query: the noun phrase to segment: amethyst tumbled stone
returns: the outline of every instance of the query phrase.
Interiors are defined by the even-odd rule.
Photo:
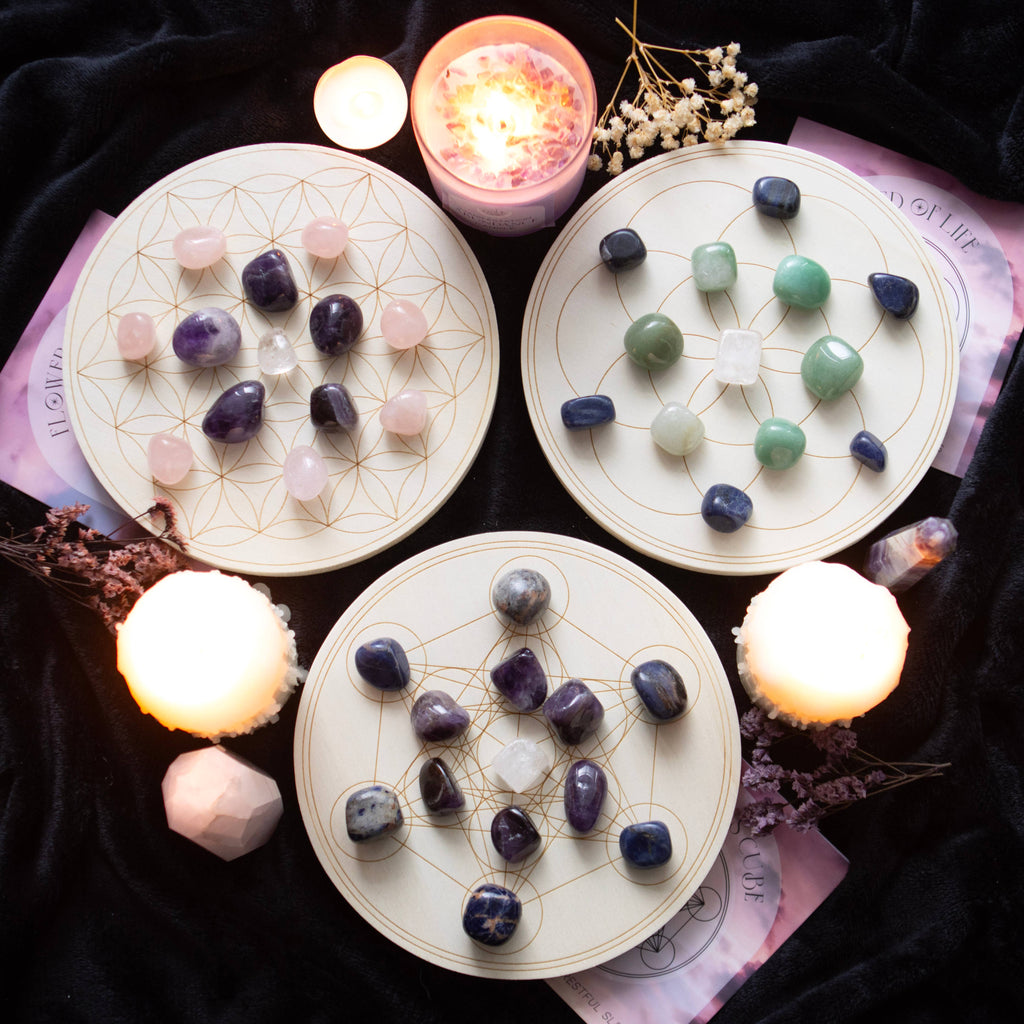
[[[417,736],[427,742],[444,742],[456,737],[465,731],[470,722],[470,714],[445,691],[435,689],[426,691],[417,698],[412,707],[410,714],[412,726]]]
[[[627,826],[620,834],[619,841],[620,851],[627,862],[636,867],[645,869],[659,866],[665,863],[671,858],[672,852],[671,836],[668,827],[662,821],[650,821]]]
[[[334,382],[328,382],[314,387],[310,395],[310,418],[314,427],[329,434],[352,430],[358,422],[358,414],[351,395],[347,388],[342,384]]]
[[[215,307],[206,307],[189,314],[175,328],[172,338],[172,346],[176,356],[189,365],[203,367],[222,365],[230,360],[238,353],[241,342],[241,330],[235,318],[225,310]]]
[[[493,883],[483,883],[472,892],[465,906],[462,919],[463,929],[469,937],[483,944],[491,946],[501,945],[511,938],[521,917],[522,907],[519,897],[511,890]]]
[[[688,698],[684,683],[678,671],[669,663],[660,659],[653,659],[636,666],[631,672],[631,682],[648,711],[659,720],[670,720],[683,714],[688,706]]]
[[[568,770],[564,786],[564,807],[567,820],[574,829],[580,832],[588,832],[593,829],[600,815],[607,790],[607,777],[602,767],[592,760],[585,759],[574,762]]]
[[[596,732],[604,717],[604,708],[600,701],[583,681],[572,677],[550,695],[543,705],[543,712],[563,742],[570,745],[577,744]]]
[[[465,801],[460,787],[446,762],[442,758],[434,757],[427,760],[421,767],[419,774],[420,793],[424,803],[431,814],[439,815],[452,813],[463,808]]]
[[[232,444],[245,442],[254,437],[262,425],[265,393],[264,385],[258,381],[243,381],[229,387],[215,401],[204,417],[201,430],[211,440]]]
[[[510,863],[518,863],[524,860],[540,847],[541,837],[526,811],[518,805],[510,805],[500,809],[492,820],[491,829],[492,842],[498,853]]]
[[[529,625],[542,615],[549,605],[551,595],[550,586],[542,573],[529,569],[514,569],[502,575],[496,582],[492,590],[492,601],[496,609],[517,625]]]
[[[354,658],[357,671],[364,680],[381,690],[388,691],[398,690],[408,685],[410,678],[410,668],[407,656],[401,644],[392,638],[382,637],[364,643],[356,650]]]
[[[298,301],[298,291],[286,255],[279,249],[272,249],[254,258],[243,269],[241,277],[244,292],[248,300],[259,309],[270,312],[292,309]]]
[[[521,648],[490,670],[491,681],[501,694],[520,711],[532,712],[542,705],[547,695],[547,679],[543,668],[533,651],[528,648]]]
[[[348,352],[356,343],[363,328],[363,314],[358,304],[348,296],[340,294],[332,294],[318,301],[310,313],[309,324],[311,338],[318,351],[330,356],[337,356]]]

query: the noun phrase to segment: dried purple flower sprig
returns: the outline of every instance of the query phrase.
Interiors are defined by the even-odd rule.
[[[869,796],[918,780],[939,775],[950,763],[886,762],[860,749],[856,733],[850,728],[834,725],[819,730],[797,731],[768,716],[764,710],[755,706],[741,716],[740,736],[751,745],[747,768],[742,775],[742,784],[756,794],[766,794],[741,810],[740,824],[755,836],[768,835],[781,823],[799,832],[807,831],[817,826],[822,818]],[[784,767],[774,759],[772,748],[782,741],[795,736],[805,736],[824,757],[822,762],[809,770]]]
[[[166,497],[155,497],[153,505],[142,515],[163,524],[160,534],[122,544],[76,521],[91,507],[83,502],[51,509],[46,514],[46,522],[24,534],[0,538],[0,556],[55,585],[73,599],[98,612],[109,630],[113,633],[145,590],[167,575],[188,567],[184,540],[178,529],[174,507]]]

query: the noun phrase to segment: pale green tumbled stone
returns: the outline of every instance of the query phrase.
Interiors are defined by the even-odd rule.
[[[632,323],[625,333],[624,340],[625,350],[635,363],[647,370],[657,370],[664,369],[674,364],[682,355],[684,343],[683,335],[678,327],[669,317],[659,313],[650,313],[642,316]]]
[[[790,420],[780,417],[772,417],[765,420],[759,425],[754,442],[754,453],[759,462],[768,468],[775,469],[787,469],[793,466],[804,453],[806,446],[806,435],[800,426]]]
[[[806,387],[819,398],[826,401],[834,400],[851,389],[861,377],[864,366],[862,356],[848,343],[838,336],[826,335],[814,342],[806,352],[801,363],[801,376]]]
[[[806,257],[794,254],[790,254],[783,258],[778,265],[773,282],[773,290],[778,300],[801,309],[810,310],[819,308],[829,296],[831,288],[831,281],[828,273],[821,265]]]
[[[657,445],[671,455],[686,456],[695,450],[705,436],[705,427],[701,419],[682,403],[669,401],[657,414],[651,424],[651,437]]]
[[[697,288],[704,292],[720,292],[729,288],[737,281],[737,263],[734,250],[729,243],[720,241],[699,245],[693,250],[691,258],[693,278]]]

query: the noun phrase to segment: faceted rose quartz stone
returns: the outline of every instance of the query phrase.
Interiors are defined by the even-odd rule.
[[[147,314],[140,312],[130,312],[121,317],[117,327],[117,344],[120,355],[126,360],[141,360],[148,356],[155,346],[156,336],[154,319]]]
[[[347,225],[339,219],[329,216],[322,216],[314,219],[305,226],[301,235],[301,245],[314,256],[327,259],[333,259],[341,255],[347,244],[349,236]]]
[[[194,454],[191,445],[185,440],[166,433],[159,433],[152,436],[148,444],[148,464],[153,478],[161,484],[172,486],[178,484],[189,472],[193,464]]]
[[[389,399],[380,410],[380,423],[384,430],[404,436],[419,434],[426,424],[427,412],[427,399],[425,393],[411,389],[403,391]]]
[[[396,299],[389,303],[382,312],[381,321],[381,329],[384,339],[391,347],[402,350],[414,347],[424,339],[428,330],[428,323],[425,315],[420,307],[408,300]]]
[[[274,779],[243,759],[215,745],[179,755],[169,767],[161,784],[168,824],[170,828],[225,860],[230,861],[264,845],[275,830],[283,810],[281,794]]]
[[[222,231],[210,226],[193,226],[182,230],[175,237],[172,244],[174,256],[184,268],[196,270],[208,267],[223,257],[226,251],[226,237]]]
[[[286,489],[295,498],[300,501],[308,501],[318,496],[327,484],[329,474],[325,460],[312,448],[305,445],[298,445],[292,449],[284,459],[283,468],[283,477]]]

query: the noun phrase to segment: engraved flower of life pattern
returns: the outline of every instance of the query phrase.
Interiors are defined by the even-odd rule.
[[[217,162],[140,200],[103,256],[104,279],[94,273],[91,286],[104,289],[91,321],[75,323],[75,383],[96,429],[85,432],[99,462],[117,462],[110,488],[126,509],[146,508],[153,491],[145,452],[150,437],[160,431],[187,438],[196,454],[192,471],[171,491],[196,555],[216,562],[241,556],[270,573],[277,567],[296,572],[349,563],[403,537],[436,508],[467,469],[489,420],[497,377],[497,343],[489,292],[462,241],[430,203],[411,187],[332,154],[321,158],[312,146],[308,174],[263,169],[253,154],[246,178],[222,180]],[[174,327],[189,313],[211,305],[229,310],[242,327],[242,351],[227,365],[197,370],[176,359],[170,342]],[[217,396],[232,383],[261,378],[267,390],[263,428],[250,443],[227,445],[208,441],[200,430],[203,416]],[[244,300],[240,274],[247,262],[274,246],[285,251],[298,287],[299,301],[290,311],[265,313]],[[319,299],[338,292],[357,300],[364,317],[363,334],[350,352],[332,359],[315,349],[307,329],[310,311]],[[309,421],[309,392],[325,381],[341,381],[353,396],[360,420],[351,433],[318,434]],[[286,492],[280,471],[285,454],[299,443],[315,446],[327,463],[330,481],[320,497],[300,504]],[[194,223],[220,226],[228,236],[228,255],[204,271],[183,270],[170,252],[174,235]],[[426,314],[430,334],[418,347],[398,352],[384,342],[379,325],[382,308],[398,297],[418,304]],[[388,398],[409,387],[423,391],[428,397],[428,424],[420,435],[405,438],[382,430],[376,414]],[[156,320],[158,347],[143,364],[121,361],[113,341],[120,316],[141,309]],[[351,239],[338,259],[316,259],[300,245],[301,230],[314,216],[335,215],[348,225]],[[295,349],[300,365],[280,376],[261,375],[257,359],[257,340],[272,327],[282,328]],[[237,170],[237,161],[224,169],[226,177]]]

